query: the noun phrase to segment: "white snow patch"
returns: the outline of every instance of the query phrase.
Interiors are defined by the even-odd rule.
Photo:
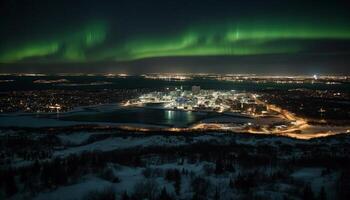
[[[41,193],[33,199],[38,200],[73,200],[82,199],[88,192],[93,191],[100,191],[107,188],[111,186],[111,183],[107,181],[94,177],[93,178],[89,178],[89,179],[80,183],[72,185],[60,187],[56,190],[48,192]]]
[[[119,137],[113,138],[109,138],[86,145],[77,147],[74,147],[60,151],[56,151],[53,156],[66,156],[72,154],[77,154],[85,152],[98,151],[110,151],[124,149],[134,148],[139,147],[162,146],[180,146],[186,144],[183,140],[179,139],[183,137],[173,137],[169,138],[161,136],[149,136],[145,137],[133,137],[123,138]]]
[[[76,133],[62,134],[58,134],[57,136],[61,141],[64,144],[70,144],[77,145],[81,144],[86,141],[88,140],[91,135],[95,134],[96,133],[82,132],[78,132]]]

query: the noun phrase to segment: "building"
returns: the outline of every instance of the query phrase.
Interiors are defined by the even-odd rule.
[[[192,93],[195,94],[199,94],[201,89],[200,86],[192,86]]]

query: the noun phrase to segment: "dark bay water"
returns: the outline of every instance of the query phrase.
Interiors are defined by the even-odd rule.
[[[81,113],[77,113],[72,115],[66,116],[61,117],[61,120],[73,121],[86,122],[99,122],[122,123],[136,123],[145,124],[162,125],[180,127],[184,127],[197,122],[203,119],[211,117],[219,116],[219,114],[213,113],[190,112],[177,110],[170,110],[147,108],[120,108],[110,112],[106,111],[87,114]]]

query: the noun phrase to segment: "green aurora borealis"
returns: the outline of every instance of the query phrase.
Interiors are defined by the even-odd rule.
[[[45,40],[29,41],[2,52],[0,58],[1,62],[14,62],[34,57],[43,57],[54,55],[56,60],[61,61],[82,61],[112,59],[113,60],[131,60],[145,58],[171,56],[197,56],[220,55],[248,55],[282,53],[294,53],[301,52],[307,49],[305,42],[314,40],[327,39],[335,40],[342,39],[350,39],[350,28],[338,27],[332,27],[291,24],[282,25],[278,24],[269,24],[265,23],[252,25],[248,23],[237,25],[228,25],[214,26],[208,25],[200,27],[194,25],[177,34],[169,34],[133,37],[123,42],[112,45],[105,49],[99,49],[94,52],[95,47],[102,46],[108,36],[112,34],[108,29],[107,23],[98,23],[94,22],[76,31],[61,34]]]
[[[70,20],[60,16],[52,17],[59,21],[57,27],[50,17],[42,21],[35,18],[22,23],[24,17],[19,15],[15,34],[7,39],[6,32],[0,47],[0,63],[67,63],[112,62],[125,62],[151,58],[170,57],[238,56],[272,55],[319,54],[348,54],[350,50],[350,27],[346,12],[342,12],[338,15],[338,7],[328,16],[327,5],[322,7],[322,11],[309,14],[311,6],[303,9],[299,16],[299,10],[294,10],[285,14],[277,9],[271,8],[265,12],[265,7],[252,8],[250,4],[244,5],[245,12],[241,12],[239,3],[234,4],[234,9],[227,8],[223,16],[216,14],[212,17],[205,14],[212,12],[210,4],[204,6],[203,13],[191,13],[197,6],[196,4],[189,8],[171,4],[166,14],[158,10],[164,9],[164,5],[154,8],[154,4],[143,3],[149,7],[137,8],[137,12],[128,7],[125,12],[121,7],[119,12],[112,10],[116,7],[110,6],[111,10],[107,10],[108,5],[101,10],[109,13],[101,16],[94,12],[86,18],[85,14],[79,13],[79,17],[84,16],[84,20]],[[11,28],[12,18],[9,17],[3,26]],[[33,20],[35,26],[28,31],[21,27],[23,23],[26,27],[32,27]],[[87,6],[93,10],[98,3]],[[155,16],[149,13],[150,6],[153,12]],[[52,11],[43,11],[45,16]],[[186,13],[178,15],[184,8]],[[171,10],[173,7],[177,8],[172,14]],[[222,8],[227,6],[217,3]],[[299,3],[292,8],[299,7]],[[202,1],[193,1],[198,4]],[[125,3],[129,6],[133,3]],[[120,7],[121,3],[115,6]]]
[[[342,29],[342,27],[323,27],[288,25],[275,24],[271,25],[265,24],[251,25],[249,23],[241,25],[224,25],[220,27],[214,26],[214,28],[209,25],[202,28],[191,27],[190,30],[174,36],[162,36],[150,38],[145,37],[132,40],[127,43],[121,54],[121,59],[133,59],[153,57],[172,56],[195,56],[218,55],[248,55],[282,53],[293,53],[300,52],[307,49],[307,45],[305,45],[305,41],[309,40],[330,39],[338,40],[339,39],[350,39],[350,29]],[[293,40],[293,43],[288,41]]]
[[[106,25],[103,23],[92,23],[87,26],[73,32],[64,33],[59,35],[55,35],[55,34],[47,39],[24,42],[24,44],[19,44],[19,46],[10,48],[2,52],[0,58],[1,62],[14,62],[19,61],[23,59],[34,57],[46,56],[53,55],[57,54],[60,60],[73,61],[82,61],[86,60],[85,53],[86,50],[104,42],[107,32]]]

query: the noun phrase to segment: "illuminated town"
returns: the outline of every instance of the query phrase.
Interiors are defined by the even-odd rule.
[[[170,91],[168,87],[165,92],[154,92],[142,95],[136,99],[128,100],[123,106],[149,107],[156,109],[163,109],[172,111],[173,110],[182,110],[188,112],[213,112],[222,113],[222,116],[202,121],[189,127],[164,129],[172,131],[195,130],[221,130],[236,132],[247,132],[257,134],[268,134],[285,135],[302,139],[308,139],[316,137],[322,137],[350,131],[350,126],[340,126],[336,129],[326,125],[312,125],[308,124],[307,119],[303,119],[288,111],[275,105],[267,103],[267,100],[262,101],[258,94],[244,92],[228,91],[201,90],[200,86],[193,86],[191,91],[182,90],[182,87]]]
[[[339,90],[332,89],[324,90],[312,90],[304,88],[299,88],[301,84],[310,84],[314,87],[337,87],[341,84],[348,84],[348,76],[297,76],[293,77],[279,76],[233,75],[193,74],[154,74],[138,76],[123,74],[115,74],[91,75],[87,77],[104,77],[98,81],[88,82],[73,82],[70,77],[85,77],[79,74],[58,75],[53,78],[44,74],[20,74],[15,76],[3,74],[2,77],[10,77],[4,84],[13,85],[17,84],[15,77],[20,77],[24,76],[31,77],[31,87],[43,87],[48,89],[38,91],[28,90],[3,92],[0,98],[0,113],[33,113],[45,115],[52,113],[59,120],[72,120],[85,121],[80,117],[66,117],[66,112],[71,112],[82,107],[88,107],[101,105],[117,104],[116,109],[120,105],[125,108],[140,108],[164,110],[166,115],[162,117],[170,122],[165,123],[157,120],[139,123],[117,123],[113,126],[126,130],[131,130],[148,132],[161,130],[173,132],[188,131],[227,131],[235,133],[249,133],[271,135],[283,135],[303,139],[315,138],[349,132],[348,120],[349,112],[346,105],[341,102],[350,100],[349,93]],[[163,87],[147,88],[114,89],[76,90],[75,87],[113,87],[115,81],[127,81],[131,79],[146,83],[158,78],[165,83]],[[206,84],[208,80],[220,85],[231,84],[228,77],[232,80],[245,80],[237,83],[249,86],[261,85],[262,89],[238,90],[233,87],[229,90],[203,89],[202,84]],[[286,90],[277,89],[281,83],[287,87],[296,87]],[[180,111],[188,114],[189,119],[177,116]],[[275,88],[266,88],[265,83],[275,84]],[[190,81],[199,85],[190,85],[185,81]],[[177,120],[184,121],[179,124],[172,122]],[[308,101],[299,97],[308,97]],[[164,127],[154,126],[155,124],[161,125]],[[53,90],[52,86],[60,89]],[[201,113],[206,113],[204,118]],[[194,116],[197,120],[192,119]]]
[[[199,86],[192,86],[192,91],[185,91],[181,88],[177,88],[173,91],[161,92],[155,92],[143,95],[142,95],[137,99],[128,101],[125,105],[133,105],[154,103],[155,104],[162,103],[164,108],[171,109],[177,109],[189,111],[208,111],[225,112],[227,111],[232,112],[247,113],[255,115],[256,114],[261,114],[267,110],[265,106],[256,102],[256,95],[248,93],[238,93],[234,91],[224,92],[225,91],[205,90],[201,90]]]

